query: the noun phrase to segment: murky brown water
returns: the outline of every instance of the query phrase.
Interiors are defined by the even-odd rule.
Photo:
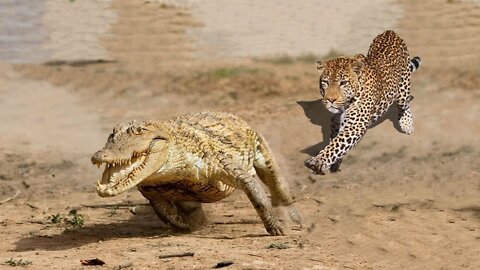
[[[42,23],[42,17],[45,12],[45,2],[42,0],[0,0],[0,61],[16,63],[35,62],[47,60],[50,54],[49,50],[43,48],[43,44],[47,41],[48,35]]]
[[[108,59],[108,54],[102,43],[102,38],[106,38],[111,25],[116,21],[116,15],[110,8],[111,0],[70,1],[66,0],[0,0],[0,62],[21,63],[43,62],[53,60],[76,60],[99,59]]]

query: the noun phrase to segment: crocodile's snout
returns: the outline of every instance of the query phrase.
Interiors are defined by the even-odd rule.
[[[103,150],[99,150],[91,157],[91,161],[93,165],[100,163],[109,161],[108,160],[108,158],[109,156],[107,152]]]

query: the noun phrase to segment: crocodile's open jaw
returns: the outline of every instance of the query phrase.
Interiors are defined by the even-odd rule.
[[[127,124],[120,124],[113,128],[113,132],[110,134],[104,147],[95,153],[91,158],[91,162],[99,167],[105,163],[105,168],[101,179],[97,181],[97,191],[100,196],[105,197],[115,196],[134,187],[148,177],[157,172],[165,160],[168,154],[168,150],[163,148],[167,147],[168,134],[159,129],[156,123],[152,121],[139,123],[133,121]]]
[[[149,156],[145,153],[135,155],[130,159],[115,160],[110,162],[102,161],[91,161],[99,167],[103,164],[105,164],[105,168],[101,179],[97,181],[96,187],[99,195],[103,197],[107,197],[114,196],[125,191],[130,189],[135,186],[145,178],[151,174],[148,168]]]
[[[103,164],[106,164],[101,179],[97,181],[97,193],[102,197],[112,197],[128,190],[134,187],[148,177],[158,171],[159,165],[157,161],[161,160],[162,153],[142,153],[133,155],[131,159],[121,159],[113,161],[107,161],[92,159],[92,163],[99,167]]]

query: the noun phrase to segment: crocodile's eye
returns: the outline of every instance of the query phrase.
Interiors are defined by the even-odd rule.
[[[159,136],[157,136],[153,138],[152,141],[166,140],[166,138]]]
[[[139,135],[143,134],[143,130],[142,127],[138,126],[134,128],[133,133],[137,135]]]
[[[324,79],[323,78],[320,82],[321,87],[322,89],[326,89],[327,88],[329,84],[328,80]]]
[[[349,84],[349,81],[347,80],[340,80],[339,84],[341,85],[339,86],[345,86]]]

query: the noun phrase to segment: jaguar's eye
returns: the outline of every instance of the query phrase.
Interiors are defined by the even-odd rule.
[[[350,83],[346,80],[341,80],[339,84],[341,85],[339,86],[345,86],[349,84]]]
[[[326,80],[322,79],[321,82],[321,87],[324,89],[328,87],[328,80]]]

